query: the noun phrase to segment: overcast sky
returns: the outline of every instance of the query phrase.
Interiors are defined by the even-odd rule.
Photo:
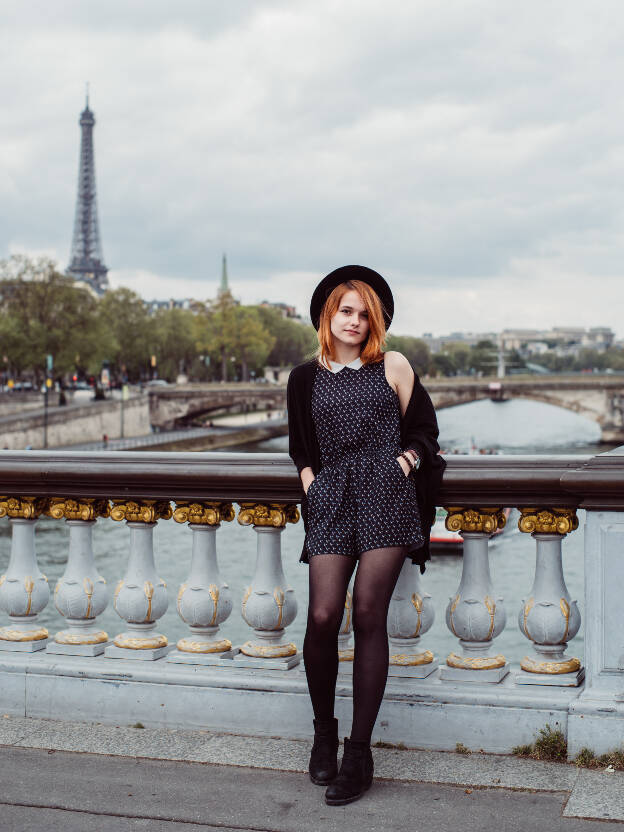
[[[0,258],[19,252],[51,254],[64,269],[69,259],[77,183],[80,112],[84,105],[84,82],[90,81],[95,127],[96,170],[101,237],[111,285],[131,287],[146,298],[213,297],[219,284],[221,253],[227,251],[232,291],[245,304],[267,299],[292,303],[305,315],[317,280],[338,265],[361,262],[382,272],[392,286],[397,310],[392,331],[403,334],[561,325],[608,325],[624,337],[624,125],[621,87],[624,74],[624,6],[620,0],[502,3],[498,0],[266,0],[89,0],[0,0]]]

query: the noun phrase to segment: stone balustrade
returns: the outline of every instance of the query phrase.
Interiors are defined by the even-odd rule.
[[[0,456],[0,516],[8,518],[12,531],[10,562],[0,581],[0,609],[8,618],[0,628],[0,683],[6,680],[3,709],[35,715],[65,715],[68,707],[87,718],[113,722],[125,711],[104,683],[123,678],[126,713],[147,722],[228,728],[233,706],[237,717],[231,729],[296,736],[310,729],[305,720],[291,721],[309,710],[302,668],[300,647],[287,635],[299,606],[282,564],[282,538],[289,524],[298,523],[300,486],[289,458],[282,454],[181,454],[6,452]],[[618,557],[624,541],[624,455],[614,452],[593,457],[467,457],[449,459],[442,498],[447,511],[447,527],[463,537],[462,575],[446,609],[446,627],[458,641],[458,649],[440,657],[427,648],[427,634],[436,623],[426,578],[406,559],[387,614],[390,649],[389,681],[378,725],[379,734],[415,745],[445,748],[460,742],[492,750],[507,750],[550,721],[562,725],[574,749],[586,745],[602,751],[624,723],[624,666],[619,609],[624,570]],[[490,539],[507,522],[503,507],[519,508],[518,528],[535,539],[535,574],[518,612],[517,625],[530,644],[526,655],[504,656],[494,648],[507,620],[504,602],[493,585],[489,567]],[[45,514],[69,526],[68,564],[53,593],[60,628],[51,634],[37,622],[51,597],[47,579],[38,568],[35,548],[37,519]],[[578,533],[577,508],[586,508],[586,668],[567,650],[581,623],[577,600],[570,597],[564,578],[561,543],[566,534]],[[166,587],[154,556],[153,531],[158,522],[187,523],[193,534],[187,577],[180,587]],[[126,571],[110,590],[97,570],[91,532],[98,519],[128,526],[129,550]],[[256,558],[250,582],[241,598],[233,598],[227,583],[228,524],[236,520],[256,534]],[[351,591],[347,592],[340,636],[339,706],[344,709],[350,692]],[[189,632],[173,645],[158,624],[171,602]],[[228,637],[228,622],[235,604],[250,630],[248,640],[236,645]],[[96,623],[109,602],[120,617],[119,632],[107,634]],[[182,700],[191,703],[193,694],[208,697],[209,719],[203,723],[196,710],[183,711]],[[424,727],[414,715],[420,710],[430,718]],[[155,710],[154,697],[164,699],[162,716]],[[27,689],[26,710],[19,682],[20,677]],[[86,689],[98,692],[91,705]]]

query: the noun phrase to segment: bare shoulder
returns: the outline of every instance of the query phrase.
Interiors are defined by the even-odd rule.
[[[414,379],[414,372],[408,359],[401,353],[397,351],[386,351],[384,355],[385,369],[386,377],[390,385],[399,393],[401,388],[405,390],[411,390]]]

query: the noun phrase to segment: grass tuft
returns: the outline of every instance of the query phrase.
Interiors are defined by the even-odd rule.
[[[469,755],[473,752],[462,743],[457,741],[455,749],[456,753],[467,755]]]
[[[406,746],[403,742],[396,743],[392,743],[380,740],[372,744],[372,747],[379,748],[387,749],[391,749],[406,750]]]
[[[141,722],[137,722],[130,727],[132,727],[138,729],[144,729],[145,727]]]
[[[512,749],[512,753],[518,756],[527,757],[538,760],[549,761],[566,761],[567,757],[567,741],[561,730],[553,729],[548,723],[544,728],[540,729],[538,737],[533,744],[517,746]]]

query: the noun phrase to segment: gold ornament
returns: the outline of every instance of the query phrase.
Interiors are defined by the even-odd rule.
[[[413,633],[411,637],[414,638],[418,637],[421,629],[422,621],[422,617],[423,601],[421,596],[417,593],[413,593],[411,598],[411,602],[415,609],[417,613],[417,624],[415,632]]]
[[[447,666],[462,669],[479,670],[496,669],[504,666],[506,662],[504,655],[500,654],[495,656],[475,657],[469,657],[459,656],[454,653],[450,653],[446,660]]]
[[[540,661],[525,656],[521,662],[521,669],[527,672],[549,674],[555,675],[569,673],[578,671],[581,666],[579,658],[572,658],[558,662]]]
[[[273,658],[281,658],[296,655],[297,651],[296,645],[292,643],[272,645],[273,644],[263,645],[254,644],[248,641],[242,645],[240,649],[241,653],[252,657]]]
[[[447,530],[454,532],[480,532],[491,534],[505,526],[506,518],[502,508],[481,508],[445,507],[447,514],[445,522]]]
[[[122,648],[139,650],[144,649],[153,649],[168,646],[168,640],[166,636],[162,635],[156,635],[149,637],[129,637],[121,634],[114,638],[114,644],[118,647]]]
[[[172,515],[175,522],[182,523],[188,522],[192,524],[216,526],[223,522],[231,522],[235,516],[235,512],[232,503],[216,501],[197,502],[181,501],[176,501],[176,508]]]
[[[521,516],[518,522],[518,526],[521,532],[530,533],[555,534],[564,535],[577,529],[579,524],[575,509],[548,508],[544,509],[534,508],[520,508]]]
[[[238,522],[242,525],[250,525],[280,528],[284,528],[287,522],[292,523],[296,523],[299,519],[299,511],[296,504],[282,503],[272,503],[240,502],[239,507]]]
[[[54,639],[56,643],[60,644],[77,645],[91,645],[104,643],[108,641],[108,634],[104,631],[100,630],[95,632],[81,634],[79,633],[70,633],[66,631],[61,631],[56,634]]]
[[[40,514],[45,513],[48,503],[48,498],[42,497],[0,497],[0,518],[7,516],[11,518],[36,519]]]
[[[133,501],[113,500],[113,506],[110,512],[111,518],[116,521],[120,521],[125,520],[129,522],[154,523],[161,519],[170,519],[172,515],[172,510],[168,501],[147,500]]]
[[[428,650],[415,654],[395,654],[391,656],[389,662],[391,665],[404,666],[418,666],[428,664],[433,662],[434,656],[432,652]]]
[[[346,613],[344,626],[342,626],[340,630],[340,634],[344,634],[349,633],[351,628],[352,610],[352,596],[348,588],[346,592],[345,603],[345,609]]]
[[[19,642],[26,642],[42,640],[48,638],[48,630],[42,627],[40,628],[29,630],[22,630],[9,626],[0,628],[0,640]]]
[[[85,498],[78,500],[67,498],[50,498],[46,512],[48,516],[58,519],[90,521],[94,521],[98,517],[109,517],[110,513],[110,505],[108,500]]]
[[[230,640],[224,639],[213,641],[206,641],[196,640],[190,637],[181,639],[177,643],[177,649],[182,652],[206,654],[215,653],[221,653],[230,650],[232,646]]]

